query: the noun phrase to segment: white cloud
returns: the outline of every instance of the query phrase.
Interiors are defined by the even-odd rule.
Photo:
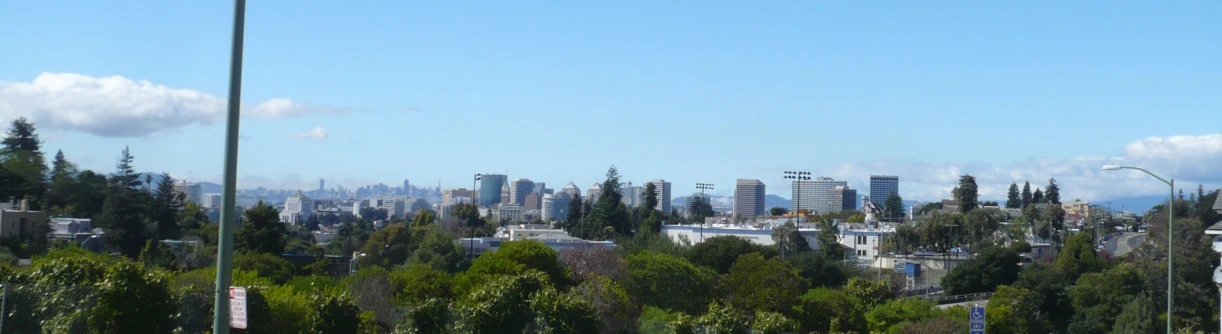
[[[1033,159],[1007,165],[912,161],[874,161],[844,164],[815,170],[815,174],[847,181],[863,195],[868,194],[868,177],[873,174],[899,175],[901,180],[901,194],[908,200],[933,201],[950,197],[950,192],[957,184],[960,175],[969,174],[976,177],[982,198],[988,200],[1004,199],[1010,183],[1016,182],[1021,186],[1024,181],[1031,182],[1033,188],[1045,188],[1050,178],[1055,178],[1062,191],[1062,199],[1095,200],[1165,194],[1168,188],[1165,184],[1138,171],[1102,171],[1100,167],[1108,163],[1143,167],[1166,178],[1174,178],[1178,187],[1190,192],[1202,183],[1208,189],[1215,189],[1222,184],[1222,134],[1209,134],[1146,138],[1133,141],[1124,147],[1120,156],[1097,156],[1055,160]],[[788,182],[777,179],[774,184],[787,195],[790,188]]]
[[[301,139],[305,139],[326,140],[328,135],[326,129],[320,126],[316,126],[316,127],[310,130],[302,132],[295,132],[290,135],[294,138]]]
[[[85,132],[104,137],[139,137],[164,130],[196,124],[206,125],[216,123],[224,118],[226,110],[226,99],[195,90],[169,87],[144,80],[132,80],[121,76],[95,77],[73,73],[43,73],[30,82],[0,82],[0,119],[27,117],[42,127]],[[345,109],[312,106],[282,98],[274,98],[243,108],[244,116],[263,118],[289,117],[313,113],[331,113],[346,112]]]

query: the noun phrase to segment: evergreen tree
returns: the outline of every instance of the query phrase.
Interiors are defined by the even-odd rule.
[[[173,239],[177,239],[181,237],[181,230],[178,224],[180,219],[179,217],[184,205],[185,199],[185,194],[175,191],[174,186],[175,180],[167,173],[163,173],[161,180],[157,185],[153,197],[152,207],[150,213],[150,217],[156,225],[157,236],[160,240]]]
[[[198,230],[205,224],[211,223],[207,215],[199,205],[192,201],[186,202],[180,215],[178,224],[181,232],[184,237],[187,236],[198,235]]]
[[[1057,205],[1061,204],[1059,192],[1059,187],[1056,183],[1055,178],[1050,178],[1049,183],[1044,194],[1044,198],[1047,203],[1057,204]]]
[[[154,236],[148,225],[146,214],[148,195],[144,190],[140,175],[135,172],[133,165],[134,158],[130,153],[129,148],[125,147],[122,153],[114,175],[110,179],[108,193],[103,204],[101,225],[106,229],[106,236],[109,245],[117,249],[120,253],[133,259],[137,258],[146,241]]]
[[[960,179],[959,185],[954,194],[961,213],[966,214],[977,208],[979,205],[977,185],[974,177],[970,175],[963,175]]]
[[[579,237],[587,239],[594,239],[598,235],[604,234],[606,227],[610,227],[619,233],[630,234],[630,230],[627,208],[621,203],[622,197],[619,191],[621,185],[620,178],[617,168],[613,166],[607,172],[606,179],[601,186],[602,191],[589,214],[579,230]]]
[[[904,207],[902,197],[895,192],[889,194],[884,202],[884,208],[885,219],[891,221],[897,221],[902,220]]]
[[[582,221],[584,207],[582,199],[580,195],[575,195],[569,202],[568,214],[563,225],[563,229],[570,232]]]
[[[1022,207],[1024,208],[1033,203],[1033,195],[1031,191],[1029,182],[1025,182],[1021,192],[1022,200]]]
[[[1203,200],[1203,199],[1206,195],[1203,188],[1203,185],[1199,184],[1198,183],[1198,188],[1197,192],[1196,197],[1198,200]]]
[[[659,200],[657,190],[655,184],[651,182],[647,183],[643,192],[643,197],[642,206],[651,210],[656,210]]]
[[[51,177],[51,182],[48,188],[46,203],[46,208],[52,211],[57,210],[61,212],[66,212],[69,205],[69,199],[77,193],[76,185],[77,187],[76,177],[79,172],[76,165],[66,159],[61,149],[57,153],[53,161]]]
[[[1185,199],[1184,193],[1182,187],[1178,192],[1178,198],[1180,201],[1184,201]]]
[[[235,235],[235,250],[254,253],[265,253],[275,255],[283,254],[287,244],[287,229],[279,218],[279,212],[275,207],[268,205],[261,200],[255,205],[244,212],[244,222]]]
[[[817,238],[818,246],[821,253],[828,259],[841,259],[844,255],[841,248],[843,247],[839,242],[839,228],[829,220],[825,220],[821,223],[821,227]]]
[[[642,220],[641,226],[642,231],[657,233],[661,231],[663,216],[660,212],[656,210],[650,209],[647,217]]]
[[[12,124],[0,147],[0,168],[4,171],[0,178],[0,194],[15,199],[23,199],[28,200],[32,209],[42,209],[42,199],[47,190],[46,176],[48,171],[43,153],[41,149],[41,141],[37,135],[35,125],[24,118],[17,118]]]
[[[1018,187],[1016,183],[1012,183],[1009,188],[1006,201],[1005,208],[1009,208],[1014,209],[1021,208],[1022,204],[1022,199]]]
[[[1033,194],[1032,197],[1032,203],[1045,203],[1045,200],[1044,195],[1038,187]]]

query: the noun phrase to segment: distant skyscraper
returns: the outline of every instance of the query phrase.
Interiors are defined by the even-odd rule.
[[[480,181],[478,196],[477,196],[479,205],[483,207],[489,207],[501,202],[501,197],[502,187],[507,184],[507,176],[503,174],[483,174]]]
[[[569,204],[572,198],[570,194],[566,192],[561,192],[554,195],[543,195],[542,200],[542,221],[564,221],[567,217]]]
[[[581,192],[578,186],[571,182],[570,182],[561,189],[561,192],[570,194],[570,198],[575,198],[581,195]]]
[[[765,212],[765,185],[757,179],[738,179],[736,185],[734,200],[734,213],[740,217],[746,219],[762,216]]]
[[[671,202],[671,183],[662,179],[658,179],[647,182],[647,184],[653,183],[657,191],[658,203],[655,208],[665,213],[669,213],[672,211]]]
[[[320,179],[319,182],[319,191],[320,193],[324,191],[325,191],[325,183],[324,179]]]
[[[511,188],[508,185],[502,186],[501,197],[500,203],[498,204],[511,204],[512,200],[513,196],[512,198]]]
[[[411,195],[411,192],[410,183],[408,179],[403,180],[403,184],[402,188],[404,193],[410,195]]]
[[[392,199],[388,198],[383,200],[380,208],[387,210],[388,217],[403,217],[406,209],[406,203],[404,199]]]
[[[354,216],[360,217],[362,209],[370,207],[369,204],[369,200],[356,200],[352,205],[352,211]]]
[[[175,192],[183,194],[187,202],[188,201],[194,202],[197,204],[202,204],[202,196],[201,187],[196,183],[189,183],[184,180],[177,182],[173,187]]]
[[[472,196],[475,195],[473,191],[463,188],[459,188],[457,189],[448,189],[442,191],[442,201],[439,206],[439,215],[441,219],[449,218],[449,213],[453,206],[462,203],[472,203]]]
[[[838,212],[848,210],[857,210],[857,191],[846,186],[837,186],[829,191],[830,209],[833,210],[828,212]]]
[[[533,186],[532,191],[540,194],[544,194],[546,189],[546,183],[544,182],[534,182]]]
[[[510,191],[510,204],[524,204],[526,195],[533,191],[535,183],[528,179],[524,178],[519,178],[510,183],[509,187]]]
[[[878,175],[871,175],[870,179],[869,192],[870,201],[881,206],[883,205],[887,197],[892,193],[898,193],[899,189],[899,183],[898,176]]]
[[[203,201],[202,205],[206,208],[216,208],[220,207],[221,203],[221,194],[212,193],[203,195]]]
[[[838,212],[839,208],[834,209],[829,196],[830,190],[837,186],[847,186],[847,181],[836,181],[830,178],[824,177],[819,177],[814,180],[797,180],[793,181],[793,197],[795,210],[806,210],[813,214],[820,214],[832,212]]]
[[[587,191],[587,197],[584,199],[585,201],[596,202],[601,195],[602,191],[601,190],[601,184],[595,182]]]
[[[541,210],[542,198],[542,194],[533,192],[526,195],[523,204],[525,210]]]
[[[621,202],[630,208],[640,205],[642,201],[643,188],[640,186],[633,186],[631,181],[625,185],[621,186],[620,191],[622,198]]]

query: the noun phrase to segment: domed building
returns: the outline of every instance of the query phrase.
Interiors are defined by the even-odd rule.
[[[579,188],[574,183],[570,182],[560,190],[563,193],[568,193],[572,197],[577,197],[581,196],[581,192]]]

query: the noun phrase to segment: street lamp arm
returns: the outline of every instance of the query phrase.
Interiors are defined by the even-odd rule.
[[[1163,178],[1145,169],[1138,167],[1124,166],[1120,168],[1127,169],[1132,169],[1141,171],[1169,185],[1173,184],[1168,180]]]

